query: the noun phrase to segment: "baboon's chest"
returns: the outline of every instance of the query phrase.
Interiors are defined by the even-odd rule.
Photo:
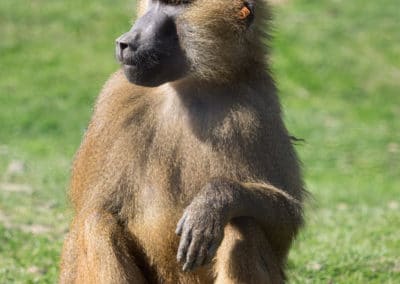
[[[134,181],[137,192],[140,211],[145,215],[154,216],[154,212],[160,212],[167,208],[185,208],[211,178],[218,177],[230,178],[234,180],[245,181],[253,178],[261,171],[260,167],[254,163],[260,136],[256,137],[260,126],[255,114],[243,108],[235,110],[225,110],[221,113],[206,107],[182,110],[181,106],[177,109],[177,103],[171,99],[158,103],[157,107],[149,108],[147,116],[152,118],[151,123],[133,125],[134,130],[131,134],[134,145],[131,149],[135,152],[133,156],[134,160],[130,166],[136,177]]]
[[[194,133],[190,129],[186,129],[180,133],[173,133],[168,131],[168,129],[158,129],[151,142],[148,146],[146,152],[143,151],[140,161],[144,161],[143,166],[144,169],[139,189],[145,200],[154,200],[161,199],[181,205],[185,207],[210,179],[214,177],[222,177],[231,178],[237,180],[242,180],[246,179],[252,175],[252,162],[249,158],[253,149],[245,147],[236,141],[203,141]]]

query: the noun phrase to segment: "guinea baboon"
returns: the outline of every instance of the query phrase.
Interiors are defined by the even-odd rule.
[[[139,4],[139,17],[131,30],[117,39],[116,54],[122,68],[109,79],[98,98],[93,116],[74,162],[69,196],[76,212],[64,244],[60,279],[62,283],[284,283],[284,267],[289,248],[302,222],[302,203],[304,192],[298,161],[288,133],[283,123],[276,88],[268,70],[265,44],[269,15],[267,4],[262,0],[142,0]]]

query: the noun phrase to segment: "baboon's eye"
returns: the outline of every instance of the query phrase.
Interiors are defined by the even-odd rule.
[[[176,5],[187,4],[191,3],[192,0],[162,0],[162,2],[170,5]]]

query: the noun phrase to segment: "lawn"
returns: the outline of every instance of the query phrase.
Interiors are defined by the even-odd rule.
[[[306,139],[296,147],[303,161],[307,187],[312,195],[307,204],[307,223],[291,252],[288,265],[290,283],[400,283],[400,8],[398,0],[364,1],[325,0],[287,0],[275,6],[274,39],[272,43],[272,65],[280,90],[287,124],[293,135]],[[113,54],[114,38],[128,29],[134,9],[133,1],[81,1],[77,0],[61,1],[17,1],[0,1],[0,283],[54,283],[57,278],[60,249],[72,213],[66,200],[66,192],[71,161],[89,119],[95,98],[105,80],[117,67]]]

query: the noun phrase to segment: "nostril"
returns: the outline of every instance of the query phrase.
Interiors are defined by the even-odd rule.
[[[123,42],[118,42],[120,49],[123,50],[127,48],[128,46],[128,44]]]

